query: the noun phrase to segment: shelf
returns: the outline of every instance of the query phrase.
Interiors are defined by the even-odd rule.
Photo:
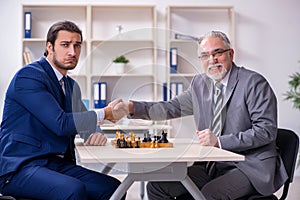
[[[170,66],[170,48],[177,48],[177,73],[170,73],[170,67],[166,67],[166,80],[167,84],[170,88],[165,96],[170,97],[170,90],[172,90],[171,82],[174,86],[175,82],[183,83],[183,90],[185,90],[189,87],[190,83],[195,75],[203,72],[202,64],[198,58],[198,38],[207,32],[214,30],[220,30],[228,35],[228,36],[234,46],[234,11],[232,6],[203,6],[205,7],[197,6],[193,7],[191,6],[169,6],[167,9],[167,17],[166,30],[170,30],[166,34],[167,38],[166,39],[167,43],[166,66]],[[190,116],[182,118],[170,120],[169,124],[173,127],[171,134],[171,137],[177,137],[186,136],[186,133],[194,134],[196,129],[193,118],[194,117]],[[179,34],[187,37],[177,39],[174,35]]]
[[[92,6],[92,27],[91,38],[95,39],[100,38],[107,40],[121,36],[119,35],[120,31],[123,38],[134,40],[154,40],[154,33],[151,28],[155,27],[156,21],[156,17],[155,6]],[[123,30],[119,31],[119,26]]]
[[[107,82],[107,102],[119,97],[128,98],[132,97],[145,100],[155,100],[157,95],[156,81],[157,77],[156,70],[156,33],[154,27],[156,27],[156,11],[155,6],[151,5],[140,6],[110,5],[91,5],[93,4],[79,5],[62,4],[58,5],[45,5],[23,4],[22,16],[24,21],[24,12],[31,12],[32,16],[32,23],[31,38],[24,38],[24,31],[22,34],[23,51],[29,52],[33,61],[42,57],[45,49],[45,43],[47,32],[51,25],[55,22],[63,19],[70,20],[76,23],[82,31],[83,37],[83,43],[78,64],[74,70],[70,71],[70,75],[78,82],[81,88],[82,97],[90,101],[90,108],[93,108],[93,83],[99,81],[103,81]],[[124,74],[118,74],[112,66],[112,60],[119,55],[125,55],[130,61],[127,66]]]

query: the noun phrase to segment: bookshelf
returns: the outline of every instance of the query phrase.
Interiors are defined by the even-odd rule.
[[[129,5],[69,5],[44,5],[24,4],[22,8],[23,22],[25,12],[31,12],[32,16],[32,23],[31,38],[25,38],[25,31],[23,26],[22,45],[22,51],[30,54],[32,61],[37,60],[42,57],[44,52],[46,35],[49,28],[54,22],[62,20],[70,20],[76,23],[81,29],[83,33],[83,42],[81,54],[77,67],[69,73],[80,85],[82,93],[82,98],[89,100],[89,107],[94,109],[93,96],[93,82],[107,82],[107,103],[117,98],[121,98],[126,101],[130,99],[154,101],[157,100],[157,74],[156,70],[157,66],[156,37],[156,9],[154,5],[145,5],[141,6]],[[130,61],[125,68],[125,72],[121,74],[117,73],[113,66],[113,59],[121,55],[125,55]],[[22,64],[25,65],[25,59]],[[156,124],[154,128],[158,128]]]
[[[166,8],[167,21],[166,24],[166,31],[167,29],[166,38],[167,43],[166,50],[166,66],[170,66],[170,48],[177,48],[177,73],[171,73],[169,67],[166,68],[166,82],[168,86],[172,82],[183,82],[183,90],[187,89],[194,75],[202,72],[202,67],[197,54],[198,45],[195,39],[207,32],[213,30],[219,30],[226,33],[234,46],[234,30],[235,26],[234,19],[234,9],[230,6],[197,6],[193,7],[189,6],[170,6]],[[193,117],[186,117],[184,118],[171,120],[170,124],[175,132],[172,132],[172,136],[180,137],[189,134],[193,134],[196,129],[194,122]],[[167,97],[170,97],[170,90],[167,90]],[[178,34],[184,37],[177,37]]]

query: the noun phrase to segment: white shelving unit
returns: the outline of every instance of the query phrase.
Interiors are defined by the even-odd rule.
[[[219,30],[225,32],[231,40],[231,41],[234,46],[234,9],[230,6],[193,7],[189,6],[170,6],[166,8],[167,18],[166,28],[167,32],[167,49],[169,52],[170,48],[177,48],[177,73],[171,73],[169,68],[167,68],[166,75],[166,81],[169,86],[171,82],[182,82],[184,86],[184,90],[187,89],[192,79],[196,73],[202,73],[202,67],[197,54],[198,45],[196,40],[177,39],[175,35],[178,34],[198,38],[205,33],[212,30]],[[193,117],[186,117],[184,118],[171,120],[170,124],[173,128],[172,136],[181,137],[181,136],[185,137],[193,134],[196,128],[194,124]],[[170,57],[168,52],[166,56],[166,65],[170,67]],[[167,97],[170,97],[170,90],[167,90]]]
[[[39,59],[44,54],[46,34],[49,28],[54,22],[61,20],[72,20],[82,29],[83,35],[82,51],[78,65],[70,74],[80,85],[82,92],[82,98],[90,101],[90,108],[93,108],[93,82],[107,82],[107,103],[119,97],[126,101],[130,99],[150,101],[157,101],[158,91],[162,91],[160,81],[157,77],[158,73],[157,55],[162,48],[157,42],[157,33],[162,34],[157,27],[156,7],[152,5],[137,6],[133,5],[76,5],[64,4],[58,5],[24,4],[22,8],[23,18],[25,12],[32,12],[32,38],[26,38],[22,35],[23,52],[29,51],[33,61]],[[202,71],[200,62],[197,57],[197,45],[195,41],[175,39],[175,32],[196,37],[210,30],[221,30],[227,33],[234,46],[234,12],[232,7],[228,6],[199,7],[183,6],[169,6],[166,10],[166,45],[162,49],[166,48],[166,66],[170,64],[169,49],[175,46],[178,50],[178,72],[172,74],[167,66],[165,82],[183,82],[185,90],[195,74]],[[185,119],[177,119],[160,127],[161,128],[167,127],[171,130],[169,125],[173,126],[171,136],[180,136],[194,129],[193,120],[189,117]],[[114,57],[125,55],[130,61],[123,74],[118,74],[112,66]],[[170,96],[169,90],[167,96]]]
[[[107,103],[117,98],[121,98],[126,101],[130,99],[154,101],[157,100],[157,74],[156,70],[157,66],[156,37],[156,9],[154,5],[137,6],[119,5],[115,5],[111,6],[107,5],[44,5],[24,4],[22,8],[23,16],[25,12],[32,12],[32,31],[31,38],[24,38],[24,31],[22,36],[23,52],[29,52],[33,61],[42,57],[45,49],[45,41],[47,32],[49,28],[54,22],[62,20],[70,20],[74,22],[82,29],[84,41],[79,62],[76,68],[69,73],[80,85],[83,99],[90,100],[90,108],[93,108],[93,82],[107,82]],[[127,65],[124,74],[118,74],[112,66],[114,58],[121,55],[125,55],[130,61]],[[158,128],[155,124],[154,128]]]

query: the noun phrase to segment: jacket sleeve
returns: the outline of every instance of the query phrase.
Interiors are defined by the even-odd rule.
[[[54,85],[49,78],[45,72],[40,71],[33,68],[28,68],[21,70],[18,74],[13,80],[14,84],[13,92],[11,92],[11,97],[30,112],[36,118],[45,126],[49,129],[54,133],[61,136],[67,136],[76,135],[79,131],[88,132],[94,132],[96,128],[96,113],[92,111],[65,113],[61,106],[59,102],[60,98],[62,98],[59,92],[59,88]]]

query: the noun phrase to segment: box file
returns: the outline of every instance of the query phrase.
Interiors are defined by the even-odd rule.
[[[32,21],[32,16],[31,12],[25,12],[24,15],[24,35],[25,33],[24,37],[27,38],[31,38]]]
[[[170,82],[170,87],[167,87],[167,83],[164,83],[163,86],[163,100],[166,101],[175,97],[176,96],[180,95],[184,90],[183,82]],[[170,90],[169,99],[167,99],[168,89]]]
[[[94,102],[94,108],[104,108],[107,104],[107,83],[105,82],[96,82],[94,83],[93,84],[93,88],[94,96],[93,94]]]
[[[171,48],[170,49],[170,73],[177,73],[178,59],[178,49],[174,47],[173,47]]]

